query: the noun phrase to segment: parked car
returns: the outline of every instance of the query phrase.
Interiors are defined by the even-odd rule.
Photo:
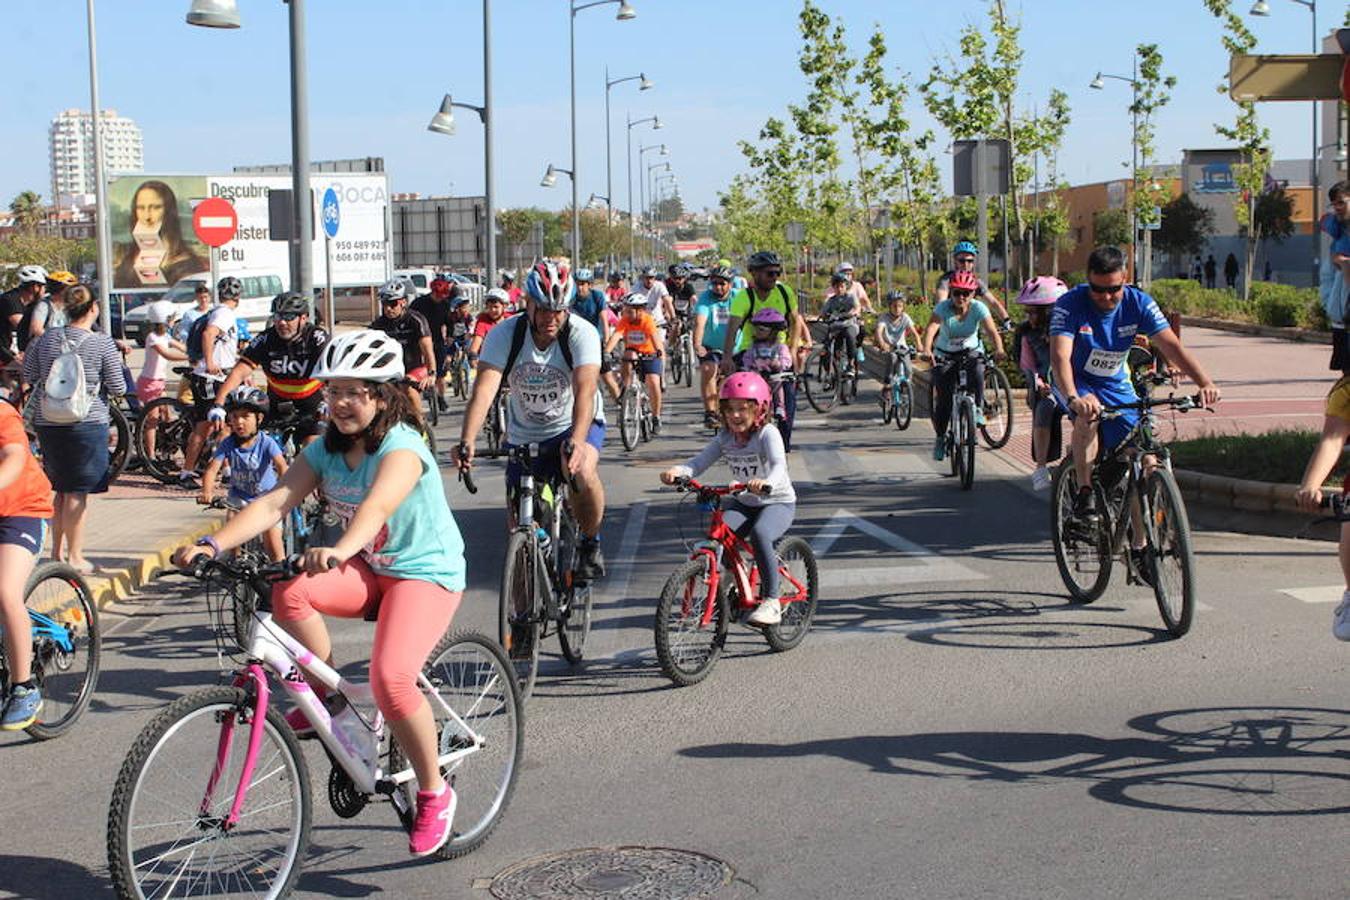
[[[435,277],[435,273],[432,269],[420,268],[403,268],[394,270],[393,278],[406,278],[411,280],[416,289],[418,297],[430,294],[430,283]]]
[[[276,274],[239,275],[244,290],[236,314],[247,321],[251,333],[256,335],[264,329],[271,314],[271,303],[274,297],[285,289],[283,278]],[[204,276],[194,276],[177,281],[164,295],[153,299],[165,299],[175,304],[174,316],[179,317],[195,305],[195,293],[198,286],[208,281]],[[128,303],[122,321],[127,339],[143,343],[147,329],[146,302],[140,295],[133,295],[137,305]]]

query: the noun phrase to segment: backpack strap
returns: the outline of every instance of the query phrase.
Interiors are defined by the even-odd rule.
[[[521,313],[518,318],[506,361],[502,371],[502,380],[505,382],[523,348],[525,340],[530,330],[528,319],[528,313]],[[557,337],[559,348],[569,370],[574,368],[573,358],[570,344],[571,322],[570,317],[564,324]]]

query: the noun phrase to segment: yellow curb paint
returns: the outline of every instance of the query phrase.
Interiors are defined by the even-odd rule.
[[[215,531],[223,524],[224,518],[208,520],[198,527],[169,541],[157,551],[143,554],[128,567],[98,570],[93,574],[86,576],[96,606],[101,608],[117,601],[127,599],[156,576],[170,567],[170,559],[174,550],[183,545]]]

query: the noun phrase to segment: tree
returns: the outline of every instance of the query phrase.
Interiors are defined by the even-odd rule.
[[[1282,185],[1275,185],[1270,190],[1264,191],[1257,198],[1254,209],[1254,219],[1261,246],[1265,248],[1267,240],[1273,239],[1276,244],[1281,244],[1296,231],[1293,219],[1293,198],[1287,193]]]
[[[41,201],[40,195],[32,191],[23,191],[14,198],[9,205],[9,209],[14,218],[15,225],[20,231],[34,232],[45,219],[47,210]]]
[[[1144,229],[1144,272],[1138,277],[1146,288],[1151,280],[1153,232],[1148,227],[1158,223],[1158,208],[1165,195],[1165,190],[1153,171],[1154,135],[1153,114],[1170,100],[1170,91],[1176,84],[1175,76],[1162,76],[1163,58],[1156,44],[1141,44],[1136,48],[1138,67],[1134,97],[1130,110],[1136,117],[1135,142],[1140,162],[1135,171],[1132,197],[1136,229]]]
[[[1214,211],[1197,205],[1187,194],[1182,194],[1162,207],[1161,225],[1153,237],[1154,245],[1168,256],[1178,270],[1182,269],[1186,258],[1198,254],[1204,249],[1208,237],[1214,233]]]
[[[16,279],[19,265],[38,264],[52,270],[77,270],[85,263],[96,261],[96,248],[93,240],[71,240],[33,230],[16,230],[0,241],[0,289],[8,289]]]
[[[1093,244],[1098,247],[1108,245],[1122,247],[1129,243],[1130,231],[1128,215],[1124,209],[1107,209],[1095,211],[1093,218]]]

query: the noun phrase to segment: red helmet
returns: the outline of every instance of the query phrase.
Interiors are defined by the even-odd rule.
[[[733,374],[724,379],[719,394],[719,400],[740,399],[751,400],[758,403],[759,409],[756,418],[756,427],[763,425],[767,418],[772,400],[772,393],[766,381],[757,372],[741,371]]]
[[[957,290],[974,292],[978,291],[979,283],[974,273],[967,271],[958,271],[953,274],[949,282],[949,291],[955,291]]]
[[[448,279],[442,276],[437,276],[431,281],[430,286],[431,293],[436,297],[440,299],[448,298],[451,294],[452,288],[452,282]]]

